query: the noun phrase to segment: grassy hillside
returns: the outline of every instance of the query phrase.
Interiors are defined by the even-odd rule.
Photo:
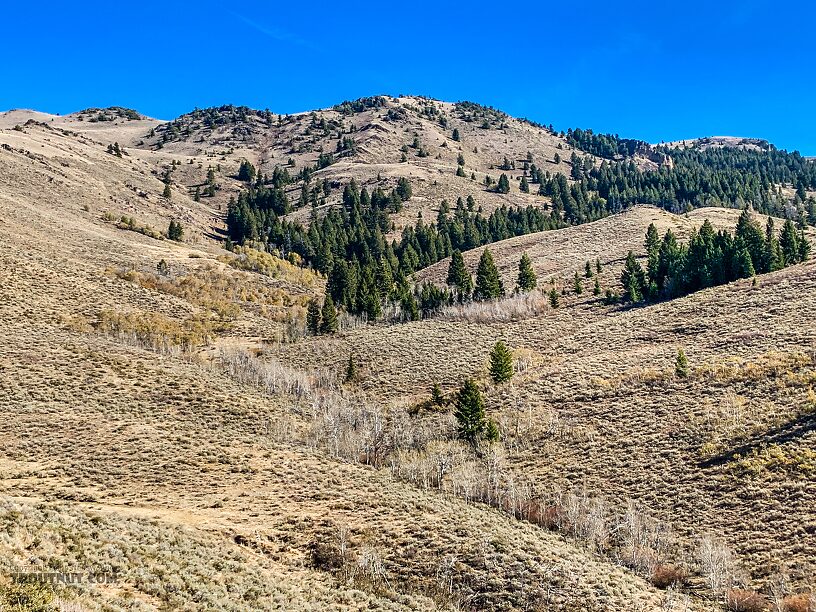
[[[348,181],[390,187],[409,176],[414,194],[394,216],[392,237],[422,214],[432,222],[441,201],[473,193],[485,213],[506,204],[549,207],[550,198],[518,190],[526,154],[549,171],[571,175],[567,137],[483,107],[406,97],[364,101],[289,117],[229,107],[160,122],[126,109],[91,109],[63,117],[23,110],[0,114],[0,530],[0,604],[35,596],[66,609],[290,609],[704,610],[743,609],[753,601],[782,610],[803,610],[815,580],[814,340],[809,317],[816,304],[816,267],[812,261],[672,300],[641,306],[607,305],[591,291],[596,275],[602,289],[620,290],[620,272],[629,250],[641,253],[648,224],[686,239],[707,218],[718,228],[733,228],[739,210],[706,207],[681,215],[642,205],[591,223],[510,238],[489,245],[506,287],[513,289],[520,255],[530,255],[540,289],[520,297],[448,307],[421,321],[365,324],[342,313],[338,334],[303,335],[307,304],[325,295],[324,275],[248,246],[223,249],[226,204],[247,185],[236,176],[244,159],[266,174],[285,164],[293,175],[331,151],[336,159],[311,178],[330,185],[324,208],[337,204]],[[476,379],[501,440],[475,450],[457,440],[453,399],[465,378]],[[19,569],[113,573],[113,584],[42,587],[9,580]],[[515,374],[508,384],[491,383],[487,369],[489,350],[501,338],[512,349]],[[445,284],[448,258],[414,273],[412,281]],[[509,174],[510,193],[488,191],[481,181]],[[593,273],[576,296],[572,280],[589,260]],[[689,357],[688,377],[674,372],[679,348]],[[183,226],[182,241],[168,239],[171,219]],[[351,134],[354,150],[337,152],[338,137]],[[472,271],[485,246],[463,253]],[[638,154],[632,160],[654,170],[660,162]],[[444,398],[430,403],[432,383],[439,383]],[[552,286],[560,297],[557,309],[547,299]],[[309,206],[290,215],[309,221]],[[460,152],[467,176],[456,176]],[[286,186],[295,201],[301,184]],[[516,170],[500,170],[506,156]]]

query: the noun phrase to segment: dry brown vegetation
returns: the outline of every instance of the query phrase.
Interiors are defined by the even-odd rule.
[[[145,119],[95,123],[16,112],[0,118],[0,224],[0,484],[0,603],[23,595],[55,602],[64,609],[327,609],[686,610],[737,609],[806,610],[813,605],[816,474],[814,468],[816,355],[810,313],[816,306],[816,265],[810,262],[767,275],[642,308],[606,307],[588,292],[562,295],[560,308],[552,308],[543,292],[447,310],[434,319],[399,325],[345,323],[337,336],[302,339],[303,304],[322,291],[323,279],[270,255],[247,249],[227,254],[211,239],[221,226],[218,207],[239,187],[230,176],[242,156],[263,155],[251,137],[242,150],[231,135],[208,135],[205,143],[177,142],[154,151],[144,134],[160,123]],[[369,127],[358,141],[362,163],[341,162],[322,171],[329,178],[393,179],[414,172],[417,188],[403,218],[434,209],[440,198],[466,194],[471,181],[453,176],[459,146],[473,169],[483,174],[506,153],[505,138],[522,154],[550,160],[560,140],[514,120],[490,131],[460,120],[441,103],[451,122],[445,130],[410,110],[404,125],[385,121],[382,109],[343,119]],[[529,252],[544,292],[553,278],[559,291],[586,260],[602,262],[601,285],[614,289],[626,251],[640,248],[648,223],[686,235],[707,216],[719,227],[732,227],[736,212],[710,209],[679,217],[647,207],[592,224],[514,239],[490,247],[509,288],[521,253]],[[438,381],[447,397],[470,375],[484,382],[489,415],[500,425],[502,442],[475,452],[454,440],[451,407],[428,408],[431,384]],[[80,584],[41,590],[4,579],[19,568],[114,572],[113,585]],[[516,376],[504,387],[485,384],[487,351],[501,337],[514,351]],[[298,165],[316,157],[320,141],[310,142],[306,115],[281,127]],[[164,230],[170,218],[181,219],[188,239],[181,244],[116,227],[105,215]],[[416,130],[432,154],[409,163],[387,157]],[[217,197],[196,204],[185,191],[221,163]],[[153,171],[177,161],[173,198],[161,198],[162,183]],[[689,355],[690,377],[677,380],[673,363],[679,346]],[[271,147],[258,161],[267,172],[288,151]],[[341,384],[350,353],[359,365],[358,382]],[[418,279],[441,280],[447,262],[418,273]],[[123,159],[104,153],[112,140],[126,146]],[[479,197],[487,210],[505,199],[492,194]],[[461,144],[448,138],[455,125],[463,132]],[[535,201],[513,188],[512,202]],[[416,98],[391,103],[418,106]],[[474,267],[479,250],[465,256]]]

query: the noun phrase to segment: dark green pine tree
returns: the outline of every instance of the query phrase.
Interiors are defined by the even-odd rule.
[[[737,254],[736,271],[739,278],[749,278],[755,276],[755,269],[753,265],[751,256],[746,246],[743,244],[739,249]]]
[[[486,300],[498,298],[504,295],[504,289],[492,256],[489,249],[485,249],[480,259],[477,270],[476,284],[474,291],[474,299],[479,300]]]
[[[594,275],[593,274],[590,263],[588,260],[585,263],[585,270],[584,274],[586,278],[590,278]]]
[[[799,242],[799,261],[803,262],[809,259],[811,248],[810,243],[806,237],[803,229],[800,233]]]
[[[315,297],[309,303],[307,309],[306,321],[307,329],[311,334],[316,335],[320,333],[321,321],[321,306],[319,302]]]
[[[526,177],[522,177],[520,183],[519,188],[521,192],[525,193],[529,193],[530,191],[529,184]]]
[[[555,287],[556,286],[552,286],[548,293],[549,302],[552,308],[558,308],[560,300],[558,293]]]
[[[336,332],[338,328],[337,313],[334,303],[330,295],[326,295],[321,313],[320,333],[332,334]]]
[[[455,288],[457,294],[457,298],[460,302],[468,300],[473,290],[473,279],[466,267],[461,252],[457,249],[452,252],[447,278],[447,285]]]
[[[647,266],[648,282],[657,284],[658,280],[659,257],[662,241],[654,224],[651,222],[647,230],[645,245],[648,261]]]
[[[457,142],[460,141],[460,133],[458,129],[459,128],[454,128],[452,132],[452,139]]]
[[[513,371],[512,354],[504,342],[499,340],[494,346],[490,354],[490,361],[489,370],[492,380],[497,384],[509,381],[513,375]]]
[[[640,264],[636,259],[633,252],[629,251],[621,278],[621,283],[624,289],[624,298],[629,301],[634,302],[638,302],[643,299],[646,286],[646,276]]]
[[[736,229],[736,237],[741,239],[751,256],[753,267],[757,273],[763,273],[768,271],[767,267],[766,248],[766,238],[759,225],[752,218],[747,205],[739,217]]]
[[[784,265],[791,265],[799,262],[799,250],[798,237],[793,222],[789,219],[784,223],[779,242],[784,260]]]
[[[456,395],[454,415],[457,421],[457,431],[459,438],[475,446],[479,437],[484,431],[486,425],[485,420],[485,410],[483,397],[475,381],[467,379]]]
[[[601,288],[598,275],[597,277],[596,275],[593,290],[593,295],[598,297],[601,293]]]
[[[501,194],[505,194],[509,193],[510,189],[510,185],[509,180],[506,174],[502,173],[498,181],[496,188],[496,192]]]
[[[162,196],[167,199],[170,199],[172,194],[171,188],[169,183],[165,184]]]
[[[181,224],[175,220],[171,220],[168,228],[167,235],[170,240],[179,241],[183,240],[183,229]]]
[[[770,272],[781,269],[784,265],[782,258],[782,253],[775,233],[773,217],[769,216],[766,225],[766,266]]]
[[[518,292],[529,292],[537,286],[537,278],[532,266],[531,261],[528,255],[524,253],[521,258],[519,264],[519,270],[517,284]]]
[[[344,381],[346,383],[352,383],[356,381],[358,377],[358,369],[355,363],[353,358],[353,354],[349,354],[349,357],[345,374]]]
[[[574,273],[573,285],[576,295],[581,295],[583,292],[583,288],[581,279],[577,271]]]

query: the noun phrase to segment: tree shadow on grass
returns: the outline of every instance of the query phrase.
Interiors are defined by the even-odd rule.
[[[768,431],[760,437],[739,446],[734,447],[700,462],[698,467],[707,468],[723,465],[734,459],[734,455],[738,454],[743,457],[756,450],[771,444],[783,444],[802,437],[812,431],[816,431],[816,412],[803,414],[796,418]]]

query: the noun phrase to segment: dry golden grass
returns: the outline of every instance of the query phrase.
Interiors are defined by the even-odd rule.
[[[590,294],[562,296],[560,308],[520,309],[513,299],[473,312],[396,326],[373,326],[278,349],[275,355],[287,362],[341,373],[351,353],[365,373],[358,387],[383,401],[427,401],[434,380],[449,394],[468,376],[486,377],[486,361],[491,345],[501,337],[515,351],[536,357],[534,365],[517,374],[509,386],[488,387],[488,413],[501,424],[512,478],[533,483],[544,501],[575,490],[603,496],[610,509],[622,512],[630,502],[671,527],[674,542],[669,562],[687,563],[699,573],[694,553],[705,533],[717,533],[734,553],[734,572],[746,587],[767,592],[776,575],[785,572],[794,588],[811,589],[816,569],[810,550],[816,545],[816,476],[812,470],[816,425],[813,419],[816,337],[808,320],[816,305],[816,263],[810,262],[761,277],[703,291],[673,301],[635,308],[604,306]],[[699,211],[682,218],[651,209],[637,209],[591,225],[535,236],[509,240],[492,247],[506,282],[521,251],[531,252],[540,278],[548,271],[562,278],[583,267],[584,249],[607,249],[601,285],[616,286],[622,258],[630,248],[638,248],[649,222],[678,228],[682,235],[707,216],[717,225],[732,225],[737,211]],[[674,357],[681,346],[689,357],[693,372],[687,380],[674,378]],[[442,272],[430,268],[419,276],[437,279]]]
[[[177,203],[129,196],[128,182],[159,190],[147,160],[112,158],[88,135],[73,136],[30,125],[23,133],[0,131],[0,140],[19,138],[14,151],[0,150],[0,279],[0,568],[4,575],[18,568],[117,572],[115,584],[58,586],[54,598],[65,609],[468,609],[655,610],[669,598],[645,579],[562,536],[481,503],[461,499],[458,489],[429,490],[408,481],[409,460],[391,469],[362,465],[344,455],[355,440],[335,455],[321,433],[337,409],[353,419],[361,397],[339,388],[322,360],[303,368],[311,374],[276,365],[271,354],[282,325],[260,311],[263,305],[294,309],[302,298],[320,290],[320,280],[253,253],[230,255],[203,241],[178,244],[118,228],[101,218],[113,197],[122,213],[164,228]],[[191,206],[184,225],[205,233],[211,216]],[[230,349],[242,354],[254,346],[262,361],[219,358]],[[17,150],[38,144],[44,152],[33,158]],[[538,351],[522,355],[528,364],[539,365]],[[169,265],[168,277],[156,271],[162,258]],[[415,456],[414,468],[424,470],[425,457]],[[354,333],[383,333],[388,329],[368,328]],[[3,598],[16,587],[3,584]]]

